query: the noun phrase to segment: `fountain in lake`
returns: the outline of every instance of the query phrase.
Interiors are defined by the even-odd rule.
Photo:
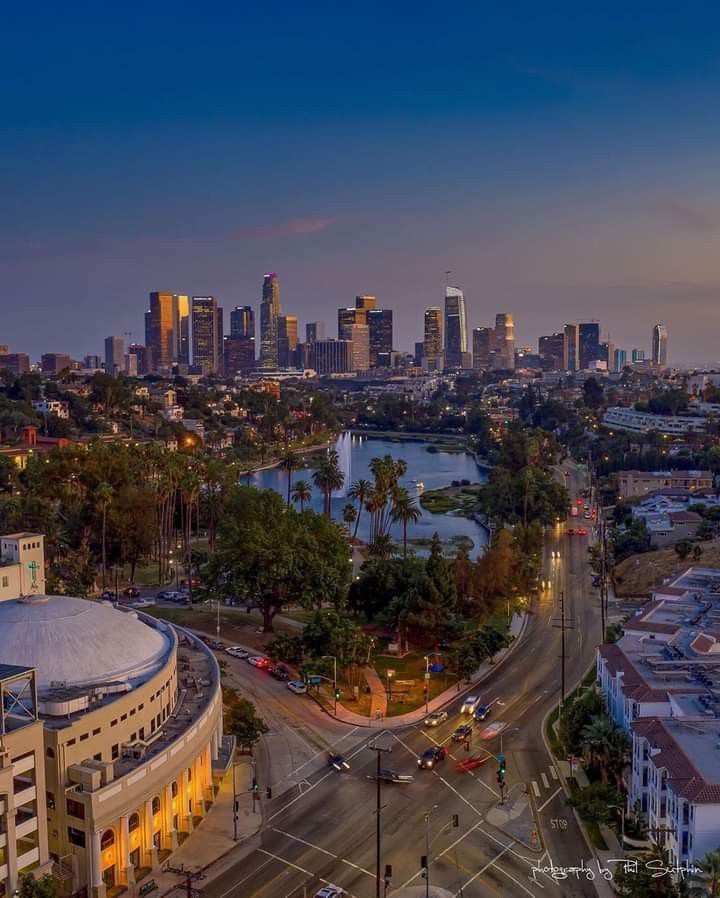
[[[351,458],[352,437],[350,432],[345,431],[340,436],[335,444],[335,448],[338,454],[338,462],[339,468],[344,476],[343,488],[335,494],[339,497],[346,497],[351,481],[352,476],[351,471],[352,467]]]

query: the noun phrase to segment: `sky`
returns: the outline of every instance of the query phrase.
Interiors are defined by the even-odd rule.
[[[238,304],[258,305],[264,271],[279,273],[283,311],[335,327],[337,308],[368,292],[395,311],[395,347],[410,350],[421,336],[423,308],[442,304],[446,269],[466,293],[470,327],[493,323],[496,312],[513,312],[519,345],[577,319],[598,319],[617,347],[649,349],[653,323],[668,325],[670,363],[719,364],[720,237],[720,55],[717,48],[720,6],[709,3],[463,3],[329,3],[217,4],[213,5],[41,3],[5,11],[0,48],[0,343],[36,358],[45,351],[101,354],[104,336],[129,333],[139,343],[150,290],[217,296],[226,311]]]

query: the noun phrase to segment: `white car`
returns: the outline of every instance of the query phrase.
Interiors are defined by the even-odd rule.
[[[307,688],[306,684],[302,681],[289,681],[287,684],[287,688],[292,692],[299,695],[307,693]]]
[[[436,727],[448,720],[448,713],[445,711],[433,711],[424,720],[424,725],[428,727]]]
[[[475,711],[480,704],[480,697],[478,696],[470,695],[465,698],[461,707],[461,714],[474,714]]]
[[[240,659],[244,659],[249,656],[249,652],[239,646],[230,646],[225,649],[226,653],[236,658]]]
[[[316,892],[314,898],[345,898],[347,893],[339,887],[334,885],[327,885]]]
[[[154,606],[155,604],[154,600],[149,598],[140,598],[130,603],[130,607],[140,609]]]
[[[257,667],[264,660],[262,656],[254,656],[248,655],[245,660],[251,665]]]

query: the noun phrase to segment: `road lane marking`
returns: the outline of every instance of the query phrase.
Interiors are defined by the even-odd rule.
[[[322,755],[328,753],[324,750],[316,752],[316,753],[302,764],[291,771],[288,775],[288,777],[292,776],[298,772],[303,768]],[[340,744],[345,739],[357,731],[359,727],[355,726],[334,743],[330,743],[329,747],[333,748]],[[294,732],[296,731],[291,727],[289,728]]]
[[[514,842],[511,841],[507,846],[488,862],[469,879],[462,885],[458,892],[456,892],[453,898],[460,898],[463,894],[466,888],[486,871],[489,867],[493,865],[509,850],[510,850]]]
[[[543,770],[540,775],[543,785],[543,787],[547,789],[550,788],[549,783],[547,776]]]
[[[375,874],[348,860],[318,845],[303,839],[288,832],[272,827],[273,831],[303,845],[311,849],[315,850],[343,863],[375,879]]]
[[[446,854],[453,849],[472,833],[482,825],[483,820],[481,819],[474,825],[441,852],[432,859],[431,863],[441,858]],[[404,889],[417,878],[422,874],[422,870],[419,870],[409,878],[400,888]]]
[[[376,879],[376,874],[371,872],[352,862],[348,860],[343,858],[341,862],[369,876],[374,880]]]
[[[272,863],[273,859],[272,858],[268,858],[256,869],[244,876],[218,897],[220,898],[224,898],[241,885],[260,871]]]
[[[556,770],[554,766],[553,765],[550,769],[550,773],[552,778],[557,781],[559,778]]]
[[[540,798],[541,794],[539,787],[536,781],[532,781],[531,785],[534,793],[537,798]]]
[[[311,878],[315,878],[325,885],[332,885],[331,881],[318,876],[318,875],[278,855],[272,853],[262,848],[257,848],[258,851],[281,863],[298,871]],[[346,890],[345,891],[349,898],[358,898],[354,894]]]
[[[558,787],[556,791],[538,808],[538,812],[540,812],[562,791],[562,787]]]

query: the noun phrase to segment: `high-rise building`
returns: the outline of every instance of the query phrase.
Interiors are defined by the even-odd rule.
[[[193,296],[191,307],[192,329],[192,363],[194,367],[200,368],[203,374],[216,374],[222,372],[223,332],[222,310],[217,304],[217,300],[211,296]]]
[[[579,343],[579,366],[580,370],[585,370],[590,368],[594,362],[602,359],[602,353],[600,347],[600,325],[596,322],[583,322],[578,325]]]
[[[495,332],[493,328],[487,327],[478,327],[473,330],[473,368],[476,370],[487,370],[491,365],[491,355],[495,350]]]
[[[627,363],[627,351],[619,349],[615,349],[614,353],[613,372],[621,372]]]
[[[250,337],[254,339],[255,335],[255,318],[253,308],[249,305],[237,306],[230,312],[230,337]]]
[[[377,308],[377,297],[370,295],[358,295],[356,298],[355,308],[358,309],[368,311]]]
[[[124,371],[124,341],[122,336],[107,336],[104,341],[105,355],[105,369],[106,373],[115,376]]]
[[[539,337],[538,344],[538,353],[543,361],[543,366],[545,370],[554,371],[560,371],[564,369],[566,354],[566,336],[564,332],[557,332],[552,334]]]
[[[338,340],[351,340],[351,329],[356,324],[367,324],[367,314],[366,310],[349,307],[347,308],[338,308]]]
[[[468,350],[467,323],[465,301],[462,290],[457,287],[447,285],[445,295],[445,367],[450,368],[462,368],[463,356]]]
[[[90,370],[97,370],[101,368],[101,360],[99,355],[93,354],[89,354],[84,356],[83,361],[83,368]]]
[[[437,307],[429,307],[424,314],[424,345],[423,352],[424,362],[428,370],[433,371],[442,370],[444,366],[443,315],[441,308]]]
[[[72,368],[72,360],[67,354],[61,353],[46,353],[41,356],[41,372],[53,375],[58,375],[61,371]]]
[[[278,365],[277,320],[281,313],[280,292],[279,280],[276,273],[266,273],[264,277],[260,313],[260,367],[267,369],[276,369]]]
[[[29,356],[25,353],[5,353],[0,356],[0,370],[6,370],[17,376],[30,372],[30,361]]]
[[[366,371],[371,367],[370,354],[370,330],[368,324],[354,324],[351,328],[352,356],[352,371]]]
[[[127,358],[128,360],[127,373],[143,376],[152,372],[153,368],[152,355],[151,350],[146,345],[131,343],[128,347]],[[134,362],[130,361],[134,358]]]
[[[580,353],[579,348],[579,325],[574,323],[567,323],[564,328],[564,333],[565,337],[563,370],[570,371],[575,371],[579,370]]]
[[[152,350],[152,359],[155,370],[160,371],[164,370],[169,371],[177,358],[178,339],[177,335],[178,315],[178,306],[177,297],[174,293],[158,292],[150,292],[150,307],[145,316],[145,345]]]
[[[416,341],[414,345],[415,346],[414,357],[415,365],[419,367],[423,365],[424,357],[424,341]]]
[[[634,348],[631,353],[631,359],[632,363],[643,362],[645,361],[645,351],[641,349]]]
[[[327,339],[325,340],[317,340],[312,345],[311,357],[312,361],[311,367],[320,375],[340,373],[350,373],[352,369],[352,341]]]
[[[277,330],[278,336],[277,340],[278,350],[278,367],[283,368],[293,367],[295,360],[295,354],[298,343],[298,318],[293,315],[280,315],[277,320],[278,325]]]
[[[512,314],[508,313],[499,313],[496,315],[495,332],[495,355],[493,367],[499,370],[514,370],[515,366],[515,352],[514,323]]]
[[[667,364],[667,352],[668,334],[667,327],[660,323],[653,326],[652,337],[652,364],[656,366],[665,367]]]
[[[188,295],[176,295],[174,299],[174,360],[183,365],[189,365],[190,361],[190,303]]]
[[[325,321],[306,322],[306,342],[311,343],[325,339]]]
[[[378,367],[378,354],[392,352],[393,344],[393,313],[391,309],[368,308],[366,312],[369,335],[369,367]],[[373,297],[362,297],[366,299],[376,299]]]
[[[236,374],[251,371],[255,368],[255,338],[247,336],[229,336],[224,337],[223,350],[224,374],[233,378]]]

